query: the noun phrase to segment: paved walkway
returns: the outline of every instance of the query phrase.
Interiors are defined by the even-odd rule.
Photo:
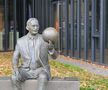
[[[70,60],[66,60],[66,58],[65,56],[65,60],[63,56],[59,56],[57,59],[57,61],[58,61],[62,63],[73,65],[79,66],[80,68],[85,69],[90,72],[93,73],[100,75],[102,75],[108,77],[108,69],[100,67],[100,66],[93,64],[88,63],[83,61],[82,63],[80,60],[78,60],[72,59],[74,60],[67,58],[68,59]]]

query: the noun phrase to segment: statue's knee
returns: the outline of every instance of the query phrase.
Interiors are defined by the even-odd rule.
[[[20,82],[20,80],[19,76],[12,75],[11,78],[11,80],[13,83]]]

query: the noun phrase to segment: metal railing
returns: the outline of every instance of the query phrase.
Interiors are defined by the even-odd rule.
[[[57,15],[59,22],[59,35],[60,35],[59,39],[58,48],[64,55],[80,59],[81,58],[82,58],[86,61],[90,60],[92,62],[97,62],[101,64],[108,64],[107,59],[108,58],[105,51],[108,47],[107,46],[108,43],[105,43],[105,40],[108,40],[108,39],[104,39],[107,37],[105,33],[105,32],[107,32],[106,24],[107,26],[106,17],[106,12],[108,13],[106,9],[108,7],[106,6],[107,0],[8,0],[4,0],[4,24],[5,28],[3,38],[3,48],[6,52],[9,48],[9,42],[10,22],[10,12],[12,15],[12,19],[14,23],[13,26],[14,31],[13,32],[14,42],[13,44],[14,48],[17,40],[17,32],[19,32],[19,37],[20,37],[26,34],[27,32],[25,27],[27,19],[31,17],[35,17],[39,20],[40,26],[40,34],[46,27],[50,26],[54,26],[56,17],[55,15]],[[9,5],[9,2],[11,1],[11,5]],[[12,9],[10,10],[9,8],[11,7]],[[57,10],[54,9],[56,8]]]
[[[107,24],[106,19],[106,0],[61,0],[60,5],[62,5],[60,10],[62,10],[62,13],[65,15],[61,15],[60,18],[62,19],[60,23],[62,30],[60,30],[60,41],[63,42],[65,42],[66,45],[60,45],[61,51],[61,52],[65,52],[63,54],[68,56],[80,59],[82,58],[84,60],[93,62],[97,62],[100,64],[108,64],[107,60],[108,58],[108,56],[105,61],[106,54],[105,51],[108,48],[105,48],[105,44],[108,44],[106,43],[105,42],[105,32],[107,32],[106,25]],[[81,24],[83,23],[84,25]],[[108,42],[107,40],[106,42]],[[60,43],[62,44],[64,43]],[[89,45],[90,44],[92,45]]]

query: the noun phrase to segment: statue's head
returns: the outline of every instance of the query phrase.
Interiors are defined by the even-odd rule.
[[[37,19],[35,18],[32,18],[28,19],[28,20],[26,24],[26,28],[32,35],[36,35],[38,33],[39,27],[39,23]]]

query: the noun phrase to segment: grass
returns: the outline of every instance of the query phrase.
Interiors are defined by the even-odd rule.
[[[86,70],[82,69],[79,67],[72,65],[64,64],[57,61],[50,60],[49,62],[51,66],[51,71],[52,77],[62,77],[60,78],[69,77],[75,77],[79,79],[80,81],[80,90],[108,90],[108,77],[101,76],[94,74],[91,73]],[[3,52],[5,53],[0,52],[0,76],[11,76],[12,72],[11,63],[12,56],[12,52]]]
[[[56,61],[50,61],[51,69],[53,78],[55,76],[62,77],[60,78],[65,77],[77,77],[80,81],[80,90],[108,90],[108,78],[106,77],[101,76],[99,75],[93,74],[85,70],[80,68],[80,67],[75,66],[61,63]]]

